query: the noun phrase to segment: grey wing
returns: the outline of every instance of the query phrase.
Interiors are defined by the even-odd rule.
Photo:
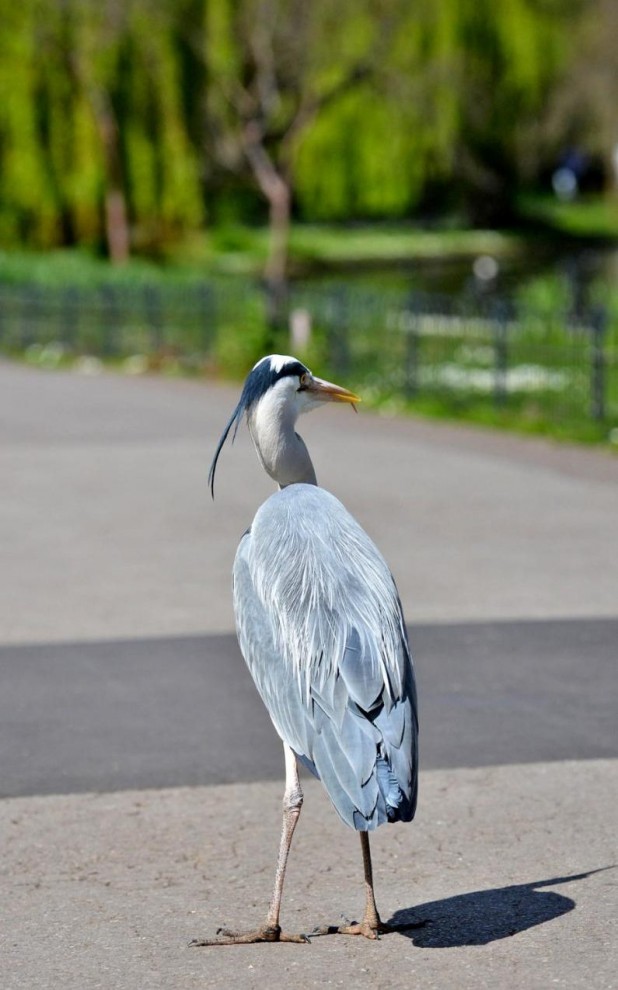
[[[396,688],[380,670],[378,656],[380,644],[364,638],[354,626],[348,630],[344,652],[334,677],[312,686],[313,722],[316,730],[313,740],[312,758],[331,798],[344,821],[359,830],[372,829],[385,822],[410,821],[416,810],[418,770],[418,725],[416,692],[413,668],[402,621],[397,660],[400,687]]]
[[[346,627],[341,652],[334,667],[307,661],[311,675],[307,680],[296,673],[278,642],[276,605],[259,594],[252,574],[249,533],[241,541],[234,567],[234,595],[239,643],[251,674],[279,735],[322,781],[338,813],[348,825],[358,830],[370,830],[386,821],[411,820],[416,808],[418,727],[414,675],[398,599],[394,590],[394,606],[398,610],[399,630],[390,676],[380,663],[381,644],[370,637],[358,617],[355,625],[331,607],[328,622]]]
[[[233,571],[234,591],[234,601],[238,639],[242,653],[261,697],[280,737],[301,757],[309,750],[312,731],[311,722],[294,678],[290,676],[283,657],[275,644],[272,623],[267,611],[257,594],[247,561],[247,546],[250,536],[250,531],[242,539],[237,552]]]

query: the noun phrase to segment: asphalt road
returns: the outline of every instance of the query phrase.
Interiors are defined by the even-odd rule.
[[[0,650],[0,796],[165,787],[283,779],[282,748],[243,662],[234,635],[9,647]],[[618,756],[616,720],[616,652],[618,620],[419,625],[410,630],[419,678],[422,768],[471,767],[525,762]]]

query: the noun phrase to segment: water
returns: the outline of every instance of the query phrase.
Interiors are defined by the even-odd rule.
[[[456,297],[476,292],[499,296],[512,296],[532,281],[542,277],[553,277],[569,282],[574,296],[587,295],[591,287],[600,283],[610,288],[618,286],[618,249],[601,247],[580,248],[576,250],[556,250],[540,244],[518,253],[503,257],[454,255],[395,263],[354,272],[347,271],[326,275],[322,273],[310,277],[311,284],[328,287],[336,283],[367,288],[424,293],[430,295]]]

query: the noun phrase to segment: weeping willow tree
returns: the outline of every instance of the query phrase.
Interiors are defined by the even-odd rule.
[[[100,8],[72,0],[71,20],[75,27],[74,43],[66,53],[76,94],[88,105],[97,137],[96,156],[99,164],[106,237],[110,255],[119,261],[129,253],[131,241],[141,248],[151,248],[177,232],[199,226],[203,216],[198,157],[187,134],[184,117],[181,67],[174,34],[174,5],[152,0],[109,3]]]
[[[15,240],[41,246],[76,242],[94,244],[103,241],[112,260],[125,260],[134,242],[145,248],[203,222],[203,202],[199,156],[188,135],[184,115],[181,57],[175,39],[173,15],[177,6],[153,0],[110,0],[102,6],[88,0],[24,0],[19,5],[0,0],[0,79],[4,96],[0,104],[0,235],[5,242]]]
[[[295,148],[294,170],[300,206],[304,214],[325,218],[344,218],[350,216],[403,216],[417,205],[429,183],[449,173],[453,143],[458,121],[458,92],[452,81],[453,55],[457,50],[455,23],[449,11],[450,3],[437,4],[418,0],[413,6],[401,4],[393,15],[396,25],[384,55],[372,65],[372,72],[334,106],[325,109],[313,128]],[[374,32],[380,30],[380,19],[372,24]]]
[[[37,100],[37,9],[34,3],[16,4],[3,0],[0,9],[0,90],[3,94],[0,103],[0,233],[5,243],[24,241],[36,244],[45,244],[53,239],[56,214],[51,180],[41,152],[40,121]]]
[[[574,42],[574,19],[581,14],[581,2],[549,0],[419,0],[402,5],[398,26],[390,44],[387,59],[376,65],[373,74],[337,105],[326,109],[308,135],[295,148],[295,174],[298,200],[305,214],[332,218],[353,215],[400,216],[427,199],[433,189],[449,190],[450,200],[464,205],[472,223],[503,223],[511,219],[516,186],[530,158],[530,143],[538,143],[537,124],[550,94],[560,80]]]
[[[515,188],[523,175],[532,175],[544,106],[560,84],[584,20],[613,5],[605,0],[338,0],[93,0],[0,0],[0,241],[40,246],[77,243],[105,245],[110,256],[120,261],[132,250],[151,250],[204,224],[206,208],[216,216],[224,175],[234,176],[233,194],[244,207],[263,198],[272,234],[266,275],[275,305],[285,278],[290,217],[294,209],[307,220],[407,216],[427,201],[463,203],[476,224],[509,220]]]

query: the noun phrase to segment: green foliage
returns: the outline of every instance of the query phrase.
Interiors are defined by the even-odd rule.
[[[0,9],[2,28],[0,35],[0,90],[3,95],[0,105],[0,147],[2,151],[0,174],[0,237],[9,242],[27,238],[34,244],[45,244],[54,221],[54,207],[48,175],[42,160],[38,127],[37,103],[36,40],[37,5],[31,0],[27,0],[22,4],[12,4],[4,0]]]
[[[413,123],[407,128],[402,127],[396,108],[383,100],[370,86],[366,85],[345,97],[318,120],[298,149],[294,169],[299,206],[304,217],[314,219],[344,219],[350,217],[400,217],[419,200],[424,176],[423,155]],[[376,153],[376,148],[388,150],[388,154]]]
[[[520,198],[519,202],[521,213],[534,221],[541,221],[555,230],[574,237],[589,238],[603,238],[613,241],[618,240],[618,198],[599,194],[581,196],[570,202],[562,202],[549,195],[527,195]]]
[[[251,114],[248,104],[260,88],[268,154],[290,181],[298,213],[307,220],[405,217],[439,190],[448,189],[468,205],[475,220],[507,213],[517,187],[540,164],[539,119],[550,96],[560,84],[578,38],[578,24],[592,22],[602,0],[413,0],[226,0],[4,0],[0,4],[0,244],[40,247],[77,243],[100,247],[105,240],[104,203],[111,188],[124,197],[135,249],[154,252],[202,227],[207,215],[237,215],[259,194],[242,146],[241,134]],[[234,185],[224,184],[223,172],[234,173]]]
[[[324,112],[309,133],[302,137],[296,151],[295,174],[297,195],[304,216],[327,219],[354,216],[400,216],[416,207],[429,185],[439,179],[463,190],[473,214],[508,207],[519,175],[525,173],[539,113],[568,56],[573,24],[573,4],[568,11],[558,4],[518,0],[419,0],[399,7],[398,23],[384,63],[378,66],[370,81]]]
[[[100,4],[78,0],[26,0],[18,5],[0,0],[0,85],[4,96],[0,104],[0,242],[45,246],[75,242],[96,245],[103,240],[102,200],[112,170],[123,191],[138,244],[148,247],[181,231],[198,227],[203,219],[203,194],[198,153],[188,137],[172,6],[150,0]],[[108,158],[113,132],[117,132],[119,162],[112,167]]]

